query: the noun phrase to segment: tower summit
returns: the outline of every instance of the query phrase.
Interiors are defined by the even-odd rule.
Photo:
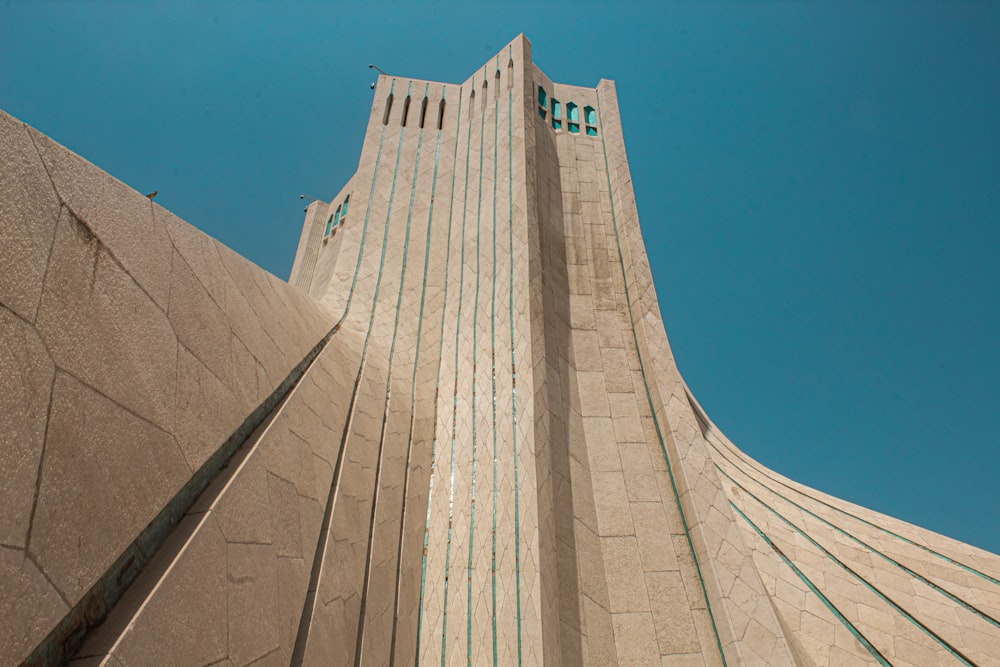
[[[0,520],[0,657],[4,663],[143,664],[489,665],[992,664],[1000,646],[1000,557],[809,489],[760,466],[731,443],[701,410],[676,368],[662,322],[638,222],[614,82],[602,79],[595,89],[554,83],[532,61],[528,39],[520,35],[460,84],[379,75],[358,169],[332,200],[309,203],[289,283],[268,274],[46,137],[6,115],[0,118],[0,219],[6,270],[0,282],[4,502]]]

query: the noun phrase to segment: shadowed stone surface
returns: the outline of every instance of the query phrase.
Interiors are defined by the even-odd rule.
[[[144,506],[161,507],[191,473],[172,437],[166,432],[143,420],[61,371],[53,384],[51,414],[41,470],[37,504],[29,547],[55,584],[68,599],[76,600],[145,526],[144,518],[133,509]],[[144,471],[140,477],[133,473],[138,470]]]
[[[4,483],[0,486],[0,544],[21,548],[25,547],[45,436],[47,412],[55,369],[51,359],[37,334],[30,326],[7,309],[0,307],[0,474]]]

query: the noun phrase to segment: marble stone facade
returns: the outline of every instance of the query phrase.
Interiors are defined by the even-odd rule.
[[[519,36],[458,85],[380,75],[357,171],[330,202],[310,203],[288,283],[260,269],[32,128],[0,113],[0,476],[0,664],[145,665],[890,665],[1000,664],[1000,557],[809,489],[759,465],[734,446],[701,410],[678,372],[665,334],[638,221],[613,81],[590,88],[553,83],[532,61],[529,40]]]

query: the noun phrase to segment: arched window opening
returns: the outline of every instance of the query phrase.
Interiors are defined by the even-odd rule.
[[[391,92],[387,97],[384,113],[383,120],[383,125],[387,125],[389,118],[393,102],[393,95]]]
[[[482,85],[481,106],[481,110],[485,112],[486,107],[487,93],[487,82],[484,77],[484,80]]]
[[[497,99],[499,93],[500,83],[500,71],[501,70],[497,69],[495,75],[494,99]]]
[[[421,106],[421,110],[420,114],[419,125],[420,129],[423,129],[425,124],[426,113],[428,105],[428,100],[426,96],[422,100]]]
[[[475,90],[473,89],[470,94],[470,99],[468,116],[471,120],[475,99]]]
[[[350,199],[349,193],[345,198],[345,199],[342,205],[341,219],[346,218]]]
[[[568,120],[567,126],[570,133],[578,134],[580,130],[579,117],[579,108],[575,103],[569,102],[566,106],[567,122]]]
[[[330,215],[326,223],[323,237],[325,239],[330,236],[332,224],[333,226],[334,215]]]
[[[408,94],[404,101],[404,105],[402,113],[401,122],[401,126],[406,126],[407,122],[409,107],[410,109],[411,98]]]
[[[507,86],[508,90],[511,90],[513,86],[513,63],[512,59],[510,59],[507,66]]]
[[[440,132],[443,128],[443,124],[446,103],[444,98],[442,98],[439,103],[438,117],[437,128]]]
[[[586,126],[585,131],[587,136],[596,137],[598,134],[596,124],[597,124],[596,113],[595,109],[589,105],[584,108],[584,121]]]

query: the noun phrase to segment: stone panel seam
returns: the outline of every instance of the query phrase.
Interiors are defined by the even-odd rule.
[[[407,451],[404,467],[404,477],[400,526],[397,545],[395,585],[393,608],[394,612],[390,652],[390,667],[395,664],[397,630],[399,611],[399,599],[402,565],[402,550],[407,512],[407,498],[409,490],[411,458],[413,446],[413,437],[416,418],[416,381],[419,366],[421,334],[422,336],[428,270],[430,257],[430,245],[432,234],[434,205],[441,144],[442,130],[437,130],[435,157],[425,240],[424,263],[412,375],[410,385],[410,417],[407,440]],[[416,655],[419,659],[419,634],[420,630],[418,621],[416,642],[417,646]],[[442,86],[442,101],[444,100],[446,87]],[[423,575],[421,581],[421,598],[418,605],[422,602]],[[435,394],[435,407],[437,400],[437,388]],[[442,315],[442,330],[445,316]],[[447,282],[447,268],[444,275]],[[440,354],[437,367],[440,368]]]
[[[789,567],[849,631],[876,660],[882,665],[892,667],[882,653],[844,615],[794,563],[791,559],[787,557],[777,545],[773,543],[767,535],[734,504],[730,502],[730,506],[739,516],[743,518],[765,543],[769,547],[776,553],[785,565]]]
[[[388,203],[379,263],[368,323],[350,405],[341,440],[336,466],[332,477],[321,530],[319,535],[306,599],[304,603],[293,651],[292,664],[297,665],[303,662],[308,643],[321,575],[326,566],[327,549],[338,492],[356,407],[359,388],[367,366],[367,354],[378,302],[390,228],[392,205],[405,133],[401,127],[398,142],[393,176]],[[371,205],[370,197],[362,233],[362,242],[356,267],[355,280],[361,263]],[[378,167],[378,159],[374,168],[372,180],[372,193],[374,193]],[[347,316],[350,306],[354,282],[349,294],[343,318]],[[379,145],[379,159],[385,133],[384,124]],[[387,383],[391,382],[391,378],[387,376]],[[394,78],[390,90],[394,88]],[[359,628],[362,621],[359,617]]]
[[[974,667],[975,663],[965,656],[961,651],[916,618],[878,588],[820,544],[806,532],[733,479],[729,478],[735,484],[747,495],[789,527],[804,538],[824,555],[854,577],[864,586],[894,609],[907,620],[915,625],[925,633],[935,640],[958,660],[964,664]]]
[[[848,532],[782,495],[759,481],[754,479],[746,472],[726,459],[734,467],[740,470],[743,475],[751,479],[757,484],[782,500],[792,505],[843,535],[902,571],[912,578],[919,581],[938,593],[978,616],[992,625],[1000,628],[1000,621],[992,617],[942,586],[928,579],[922,575]],[[733,482],[738,484],[723,468],[715,464],[718,471]]]
[[[166,309],[149,293],[145,286],[139,283],[122,262],[85,220],[84,217],[77,213],[63,198],[50,174],[50,179],[52,183],[61,204],[69,213],[75,221],[85,228],[85,232],[95,240],[99,246],[98,253],[102,248],[113,261],[122,271],[137,287],[147,297],[154,307],[161,311],[169,321],[169,316]],[[152,202],[150,202],[150,221],[152,224]],[[55,236],[53,236],[53,245],[54,247]],[[38,305],[40,309],[41,298]],[[173,329],[172,322],[170,327]],[[36,144],[36,152],[38,152]],[[41,160],[40,151],[39,156]]]
[[[136,581],[142,569],[160,550],[183,516],[189,512],[221,470],[237,456],[253,447],[317,358],[335,332],[336,328],[330,330],[291,371],[281,384],[261,403],[175,494],[114,562],[37,646],[24,662],[28,665],[44,664],[68,660],[95,626],[102,622],[128,588]],[[91,389],[90,385],[61,369],[63,373]],[[132,415],[152,424],[149,420],[123,408]]]
[[[640,369],[646,389],[647,397],[650,404],[650,409],[663,452],[676,502],[697,573],[720,655],[724,666],[727,662],[710,603],[699,563],[674,477],[671,464],[667,455],[658,419],[646,379],[638,341],[636,340],[636,352],[640,362]],[[614,211],[613,190],[610,178],[603,122],[604,117],[600,107],[600,96],[597,101],[601,134],[601,139],[612,209],[612,217],[618,249],[619,259],[622,269],[629,315],[632,326],[633,337],[637,337],[636,329],[628,296],[628,281],[624,273],[625,269],[616,217]]]
[[[360,665],[362,660],[363,642],[366,618],[368,594],[372,564],[372,551],[375,540],[376,521],[384,461],[383,456],[392,395],[392,372],[398,328],[408,256],[413,204],[418,173],[423,135],[423,127],[418,130],[418,137],[409,205],[403,244],[399,285],[396,302],[392,336],[388,354],[386,387],[380,436],[376,461],[376,469],[370,519],[368,544],[366,550],[366,560],[363,584],[355,653],[355,664]],[[402,515],[400,515],[400,526],[402,531]],[[410,86],[406,96],[410,97]],[[401,140],[404,132],[401,128]],[[414,374],[417,367],[414,363]]]
[[[55,182],[47,164],[41,155],[30,127],[23,123],[20,123],[31,142],[40,163],[48,176],[52,190],[61,206],[65,206],[61,196],[55,186]],[[56,233],[53,233],[48,253],[46,255],[46,263],[40,279],[43,286],[50,266],[52,252],[55,246]],[[37,321],[37,315],[41,305],[42,299],[41,295],[35,307],[33,318]],[[61,210],[56,215],[53,225],[57,227],[61,214]]]
[[[449,198],[448,228],[443,286],[441,325],[439,339],[438,367],[435,388],[435,420],[437,413],[436,408],[440,394],[441,359],[443,355],[445,325],[447,313],[447,298],[449,279],[454,198],[454,186],[457,169],[457,159],[461,120],[461,113],[463,97],[461,87],[459,87],[456,120],[455,146],[453,151],[451,192]],[[437,461],[437,428],[435,428],[431,443],[430,462],[430,472],[428,484],[428,496],[421,569],[421,579],[418,608],[416,649],[415,654],[415,664],[419,663],[426,575],[427,555],[431,517],[434,483]]]

